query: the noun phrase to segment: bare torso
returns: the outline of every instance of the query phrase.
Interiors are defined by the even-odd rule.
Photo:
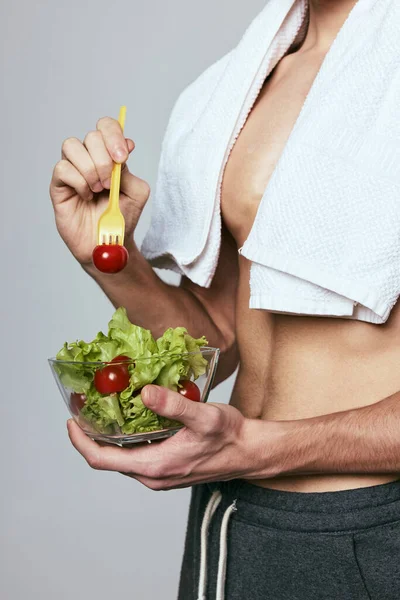
[[[240,368],[231,401],[244,415],[254,418],[281,420],[302,419],[371,404],[400,390],[400,304],[394,307],[388,320],[383,326],[345,319],[303,316],[249,309],[249,286],[250,264],[244,257],[239,257],[240,269],[237,303],[237,335],[240,357]],[[324,56],[307,53],[300,55],[296,53],[285,57],[279,64],[265,85],[233,149],[224,173],[221,206],[224,222],[240,248],[243,244],[252,227],[259,203],[322,62]],[[292,476],[273,480],[252,482],[263,486],[298,491],[326,491],[374,485],[398,478],[398,474],[366,475]]]

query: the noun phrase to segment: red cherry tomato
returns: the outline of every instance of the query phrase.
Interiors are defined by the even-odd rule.
[[[70,398],[70,408],[73,413],[73,414],[77,416],[82,409],[86,401],[86,395],[82,393],[76,393],[72,392]]]
[[[182,395],[190,400],[197,401],[201,401],[201,394],[200,390],[197,385],[193,382],[189,380],[182,380],[178,383],[182,386],[178,391]]]
[[[112,359],[111,363],[112,362],[131,362],[131,359],[128,357],[124,355],[119,355]]]
[[[109,364],[114,363],[119,363],[119,366],[126,371],[129,377],[129,374],[128,365],[122,364],[125,363],[131,363],[133,362],[129,357],[122,355],[120,355],[111,360],[113,361]]]
[[[118,244],[114,244],[110,245],[106,244],[95,246],[92,256],[93,263],[98,270],[105,273],[116,273],[122,271],[126,266],[128,259],[128,253],[125,247]]]
[[[110,365],[96,371],[94,378],[94,383],[95,387],[100,394],[109,394],[123,391],[125,389],[129,386],[130,380],[128,369],[125,365],[112,365],[110,362]]]
[[[130,358],[124,355],[120,355],[112,359],[111,363],[119,363],[130,362],[134,362]]]

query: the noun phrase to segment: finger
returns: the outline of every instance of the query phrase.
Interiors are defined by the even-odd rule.
[[[183,482],[180,480],[160,480],[143,477],[121,472],[120,474],[135,480],[143,485],[149,489],[153,491],[168,491],[174,489],[181,489],[186,488],[192,485],[191,481],[188,479]]]
[[[128,157],[128,146],[118,121],[109,117],[104,117],[99,120],[97,124],[97,130],[101,132],[107,149],[113,160],[118,163],[124,163]]]
[[[102,189],[108,189],[110,188],[113,165],[114,164],[110,155],[106,148],[103,137],[100,131],[91,131],[86,136],[84,140],[84,144],[97,172],[98,178],[101,183]]]
[[[103,188],[108,189],[110,188],[112,171],[114,163],[105,145],[101,131],[91,131],[85,136],[84,144],[94,164]],[[127,144],[130,152],[132,152],[135,146],[133,140],[127,140]]]
[[[141,395],[144,404],[154,412],[159,415],[181,422],[193,431],[202,432],[208,430],[210,420],[212,411],[216,407],[211,407],[199,402],[189,400],[180,394],[163,387],[152,385],[148,385],[143,388]]]
[[[87,150],[77,138],[69,138],[62,144],[62,152],[63,158],[69,161],[81,174],[87,182],[93,192],[99,192],[103,190],[103,187],[101,183],[95,166]]]
[[[131,153],[135,148],[135,142],[129,138],[126,138],[126,140],[128,148],[129,153]]]
[[[134,201],[140,216],[140,214],[144,207],[150,195],[150,188],[148,183],[131,173],[125,164],[121,174],[121,181],[120,186],[121,192]]]
[[[89,201],[93,199],[93,194],[87,182],[78,170],[67,160],[61,160],[56,165],[53,173],[52,184],[55,188],[67,186],[75,190],[82,199]]]
[[[92,468],[98,470],[104,470],[122,472],[148,476],[147,470],[155,461],[159,461],[157,449],[145,448],[130,449],[107,445],[108,446],[101,446],[86,435],[81,429],[72,419],[67,422],[68,432],[71,442],[75,448],[85,459]]]

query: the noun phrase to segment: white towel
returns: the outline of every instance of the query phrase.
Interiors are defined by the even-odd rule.
[[[400,293],[400,2],[395,0],[359,0],[334,42],[311,89],[284,151],[265,191],[253,227],[241,251],[252,263],[250,282],[250,307],[299,314],[338,316],[381,324],[386,321]],[[305,22],[308,8],[306,0],[269,0],[264,10],[253,22],[236,48],[210,68],[182,93],[173,111],[164,140],[150,228],[141,247],[144,255],[155,267],[168,268],[184,274],[200,286],[209,287],[218,261],[221,235],[220,193],[223,171],[236,138],[266,78],[292,44]]]

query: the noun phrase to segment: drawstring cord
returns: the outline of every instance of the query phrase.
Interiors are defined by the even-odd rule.
[[[222,495],[220,491],[216,491],[212,495],[207,505],[204,515],[201,528],[201,544],[200,567],[200,572],[198,594],[198,600],[206,600],[207,572],[207,541],[209,525],[214,514],[222,499]]]
[[[236,499],[226,510],[223,517],[220,534],[220,552],[218,566],[217,591],[216,596],[216,600],[224,600],[225,594],[225,586],[227,562],[227,537],[229,521],[233,512],[237,511],[236,504]]]
[[[201,542],[200,565],[200,571],[198,593],[198,600],[207,600],[206,596],[207,578],[207,554],[208,532],[211,521],[222,499],[222,495],[220,491],[215,491],[210,498],[205,511],[201,528]],[[227,560],[227,537],[229,521],[233,512],[237,511],[235,500],[225,511],[222,521],[220,533],[220,548],[218,569],[216,600],[224,600],[225,594],[225,587]]]

